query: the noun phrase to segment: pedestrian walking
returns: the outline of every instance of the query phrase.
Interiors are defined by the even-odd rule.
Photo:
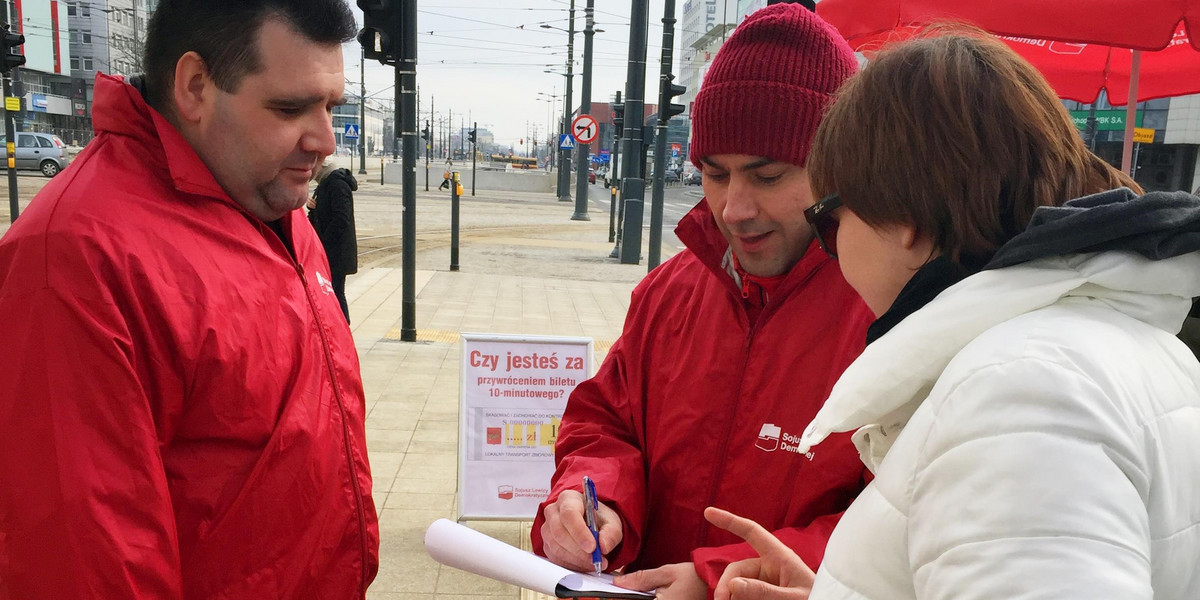
[[[326,160],[314,178],[318,185],[310,202],[309,219],[320,239],[329,263],[332,287],[347,321],[350,321],[345,292],[345,282],[347,275],[357,273],[357,245],[353,194],[358,188],[358,183],[349,169],[335,167],[332,161]]]
[[[451,184],[452,172],[452,162],[447,161],[443,174],[443,182],[439,186],[439,190],[450,189]]]
[[[1185,192],[1144,194],[1133,180],[1088,151],[1065,108],[1040,74],[1005,45],[983,31],[934,35],[882,51],[843,88],[816,136],[811,165],[814,190],[821,199],[806,211],[818,237],[878,318],[864,353],[848,368],[796,447],[819,454],[832,432],[852,432],[874,479],[838,522],[815,580],[798,558],[749,521],[712,510],[712,521],[757,540],[760,558],[731,566],[716,595],[719,600],[800,597],[893,600],[928,598],[1200,598],[1200,466],[1195,443],[1200,437],[1200,363],[1175,336],[1200,292],[1200,199]]]
[[[815,567],[820,563],[828,535],[844,509],[863,487],[866,474],[848,435],[837,438],[810,456],[791,448],[842,370],[862,350],[870,313],[814,240],[802,214],[811,193],[806,166],[812,137],[835,90],[858,68],[853,53],[833,28],[798,4],[779,4],[760,9],[742,23],[717,54],[693,105],[691,161],[704,171],[704,198],[680,221],[676,234],[688,247],[650,273],[634,291],[623,331],[596,375],[571,393],[559,433],[552,489],[533,526],[533,548],[558,564],[590,571],[594,544],[585,523],[580,483],[585,475],[595,481],[599,500],[600,547],[606,569],[625,569],[618,585],[655,590],[659,598],[707,599],[727,565],[753,551],[736,537],[703,521],[702,510],[713,502],[757,516]]]
[[[378,567],[378,529],[365,436],[365,399],[354,342],[333,292],[320,241],[302,214],[312,173],[336,147],[329,114],[344,99],[343,44],[355,38],[357,25],[344,0],[160,0],[147,26],[145,77],[97,76],[94,95],[95,138],[80,154],[69,175],[44,188],[0,241],[0,312],[8,318],[0,338],[0,598],[364,598]]]

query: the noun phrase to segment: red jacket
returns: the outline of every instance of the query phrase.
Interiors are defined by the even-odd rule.
[[[635,290],[622,333],[595,377],[579,385],[570,396],[556,445],[556,467],[549,504],[565,489],[579,489],[584,474],[596,479],[600,500],[613,506],[624,522],[624,541],[609,557],[611,567],[634,570],[690,561],[712,589],[728,563],[755,555],[734,536],[707,524],[701,512],[710,504],[750,518],[773,530],[815,569],[836,520],[864,485],[864,468],[848,436],[834,437],[808,457],[788,451],[813,417],[841,372],[862,350],[871,315],[836,266],[814,243],[758,312],[752,309],[759,294],[744,295],[722,264],[728,247],[704,201],[680,222],[676,232],[689,248],[650,273]],[[534,551],[542,553],[541,509],[533,526]]]
[[[364,437],[364,396],[354,343],[328,281],[328,268],[320,242],[299,210],[284,217],[281,224],[294,243],[295,260],[273,230],[231,201],[181,135],[121,79],[103,76],[96,81],[94,119],[98,134],[70,167],[48,184],[0,242],[0,439],[0,598],[223,598],[362,598],[377,569],[378,531]]]

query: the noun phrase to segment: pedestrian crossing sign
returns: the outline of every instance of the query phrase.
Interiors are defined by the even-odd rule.
[[[570,150],[576,148],[574,137],[568,134],[560,135],[560,149],[566,150]]]
[[[344,137],[347,139],[357,139],[360,137],[360,133],[359,128],[357,124],[349,124],[349,123],[345,125]]]

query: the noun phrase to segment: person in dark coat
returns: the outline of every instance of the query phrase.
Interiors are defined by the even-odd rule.
[[[344,289],[346,276],[357,272],[357,247],[353,203],[353,193],[358,187],[357,181],[348,169],[335,169],[332,163],[326,162],[316,173],[317,188],[309,203],[309,219],[323,244],[330,266],[330,278],[333,291],[348,322],[350,317]]]

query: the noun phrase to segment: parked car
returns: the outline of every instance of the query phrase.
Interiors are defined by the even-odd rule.
[[[698,170],[692,170],[685,173],[683,177],[683,181],[684,185],[702,185],[702,173]]]
[[[596,184],[596,173],[594,169],[589,169],[588,176],[588,180],[589,184]]]
[[[66,150],[66,146],[58,136],[44,133],[28,132],[21,132],[17,134],[15,167],[19,170],[40,170],[45,177],[53,177],[68,166],[70,159]],[[7,141],[6,136],[0,135],[0,149],[3,158],[7,161]]]

